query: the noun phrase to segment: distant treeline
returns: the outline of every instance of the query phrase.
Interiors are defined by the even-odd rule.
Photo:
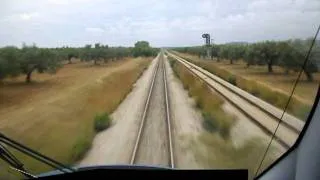
[[[252,65],[266,65],[268,72],[273,73],[273,66],[280,66],[284,69],[287,74],[290,70],[297,71],[301,68],[306,57],[308,51],[312,42],[311,38],[305,40],[297,39],[290,40],[284,41],[266,41],[254,43],[231,43],[216,45],[207,46],[183,47],[178,47],[173,49],[180,52],[192,54],[201,57],[205,57],[207,53],[207,49],[209,49],[211,59],[216,59],[217,61],[226,60],[230,61],[230,65],[231,64],[240,59],[246,62],[246,65],[248,68]],[[304,69],[304,72],[310,82],[313,80],[312,74],[319,71],[318,70],[317,64],[320,60],[320,41],[317,40],[311,52],[309,60]]]
[[[23,44],[21,49],[14,46],[9,46],[0,48],[0,80],[6,77],[11,76],[17,76],[21,74],[26,74],[26,82],[31,82],[31,74],[36,70],[41,73],[44,72],[50,72],[54,73],[58,68],[62,66],[62,61],[67,60],[72,64],[72,58],[77,58],[83,61],[93,61],[96,65],[102,62],[106,63],[106,62],[115,60],[120,59],[124,57],[135,56],[133,57],[144,56],[154,56],[158,53],[159,49],[150,47],[149,43],[145,41],[138,41],[135,45],[135,47],[111,47],[97,43],[92,47],[92,45],[86,45],[83,47],[76,48],[72,47],[52,48],[38,48],[35,44],[28,46],[30,45]]]

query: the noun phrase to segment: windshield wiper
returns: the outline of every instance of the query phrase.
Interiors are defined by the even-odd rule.
[[[0,158],[2,159],[12,166],[13,169],[18,171],[24,175],[29,178],[33,178],[37,177],[33,175],[26,171],[23,166],[24,166],[4,145],[10,146],[11,147],[35,159],[64,173],[74,172],[76,170],[74,169],[66,166],[56,161],[37,152],[13,140],[0,133]]]
[[[0,158],[2,159],[6,162],[11,165],[11,168],[21,173],[27,177],[32,178],[34,178],[37,177],[33,175],[26,171],[23,166],[24,166],[10,151],[6,149],[4,145],[0,144]]]

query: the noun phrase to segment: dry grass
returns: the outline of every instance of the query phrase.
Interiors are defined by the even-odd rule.
[[[180,79],[185,89],[188,90],[189,95],[195,99],[196,104],[197,108],[201,110],[203,118],[203,125],[205,129],[211,132],[218,132],[222,137],[226,139],[229,137],[231,128],[234,123],[234,118],[226,113],[222,108],[223,100],[216,94],[200,79],[195,76],[190,72],[182,65],[174,60],[169,56],[170,63],[175,73]]]
[[[196,158],[205,168],[224,169],[248,169],[249,173],[249,179],[253,179],[255,173],[258,167],[267,146],[268,145],[264,143],[265,141],[257,137],[246,140],[241,146],[235,146],[232,138],[226,138],[231,130],[235,122],[234,118],[227,114],[221,108],[223,101],[220,97],[212,92],[209,87],[205,85],[202,81],[194,76],[182,65],[170,57],[168,57],[175,73],[181,80],[185,88],[189,91],[189,95],[195,99],[197,107],[201,109],[203,116],[204,128],[210,131],[204,131],[197,139],[191,139],[190,148],[195,151]],[[261,169],[264,169],[277,159],[275,152],[277,152],[273,144],[268,152]],[[211,133],[216,131],[220,133]]]
[[[291,72],[287,75],[282,68],[275,66],[274,69],[274,73],[266,73],[266,67],[256,66],[251,66],[248,69],[243,61],[239,61],[232,66],[222,63],[218,63],[219,67],[223,68],[231,72],[231,73],[240,75],[245,78],[257,81],[267,86],[283,93],[288,93],[292,91],[293,85],[298,75],[296,72]],[[295,97],[299,100],[307,104],[312,105],[316,95],[317,90],[320,80],[320,73],[314,73],[315,81],[311,82],[307,81],[305,74],[302,74],[299,84],[295,92]]]
[[[94,116],[98,113],[106,112],[110,113],[115,110],[119,104],[131,90],[133,84],[138,78],[150,62],[150,59],[140,59],[127,59],[109,63],[105,65],[97,67],[84,63],[78,63],[67,65],[59,71],[56,75],[38,74],[34,74],[33,79],[35,82],[30,85],[23,84],[24,77],[19,77],[14,80],[5,80],[5,83],[1,85],[0,95],[2,100],[0,103],[0,131],[18,141],[50,157],[66,164],[71,164],[83,156],[85,150],[89,148],[95,133],[93,126]],[[43,165],[39,166],[26,157],[23,161],[30,170],[38,173],[49,170]]]
[[[205,61],[191,55],[178,53],[180,55],[212,73],[226,80],[244,90],[282,109],[284,108],[289,98],[289,95],[292,90],[294,82],[297,77],[297,73],[292,72],[287,76],[280,67],[274,67],[275,72],[271,74],[266,72],[265,66],[253,66],[248,69],[242,61],[236,62],[233,66],[224,61],[218,62],[209,60]],[[305,121],[308,115],[316,95],[316,93],[320,80],[320,74],[315,74],[315,82],[310,82],[306,81],[306,77],[302,76],[291,101],[288,108],[288,112]]]
[[[227,141],[216,135],[204,132],[198,137],[197,141],[193,141],[192,144],[193,149],[196,153],[197,157],[204,167],[208,168],[221,169],[248,169],[249,175],[249,179],[253,179],[255,173],[258,167],[267,146],[266,144],[262,143],[261,139],[257,138],[253,138],[246,141],[242,146],[238,147],[234,146],[231,141]],[[273,162],[278,158],[272,154],[276,150],[272,145],[265,159],[263,165],[261,169],[263,170]]]

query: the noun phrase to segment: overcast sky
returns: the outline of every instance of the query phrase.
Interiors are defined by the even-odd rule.
[[[0,46],[11,45],[21,46],[22,42],[35,43],[39,46],[52,47],[67,45],[72,46],[82,46],[98,42],[114,46],[133,46],[137,40],[148,40],[152,46],[176,46],[201,45],[205,42],[201,37],[202,33],[210,33],[215,43],[221,43],[233,41],[255,41],[273,39],[306,38],[314,35],[317,27],[320,22],[320,0],[38,0],[0,0]]]

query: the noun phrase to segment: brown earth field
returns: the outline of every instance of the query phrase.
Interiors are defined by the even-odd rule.
[[[65,164],[70,165],[81,159],[86,151],[90,148],[92,140],[95,134],[93,123],[94,117],[97,113],[105,112],[112,113],[131,90],[132,86],[148,66],[153,58],[127,58],[98,66],[78,61],[72,64],[67,64],[55,74],[40,74],[35,72],[32,76],[33,82],[28,84],[24,82],[25,77],[23,76],[3,80],[0,84],[0,132],[13,139],[39,152]],[[40,173],[50,169],[46,165],[38,163],[20,154],[14,154],[20,157],[26,168],[32,172]],[[1,172],[0,177],[4,177]]]

